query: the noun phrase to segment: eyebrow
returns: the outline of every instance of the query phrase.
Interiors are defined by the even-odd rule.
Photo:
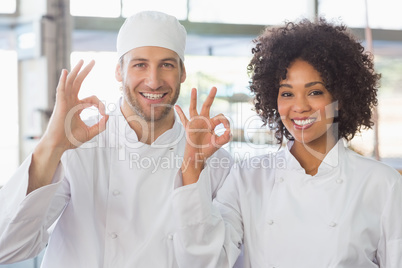
[[[313,86],[317,84],[320,84],[324,86],[325,88],[325,84],[323,82],[317,81],[313,81],[315,82],[312,82],[305,84],[305,87],[309,87]]]
[[[143,58],[132,58],[132,60],[131,58],[129,62],[140,61],[149,61],[147,59]]]
[[[170,61],[179,62],[179,60],[178,59],[173,57],[169,57],[169,58],[162,59],[161,61]]]
[[[325,84],[323,82],[317,81],[312,81],[314,82],[310,82],[304,85],[306,88],[311,87],[317,84],[320,84],[324,86],[325,88]],[[279,87],[280,88],[282,87],[293,88],[292,85],[288,84],[280,84]]]

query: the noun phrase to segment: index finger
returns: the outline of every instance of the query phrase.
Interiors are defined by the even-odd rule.
[[[210,110],[210,106],[211,107],[217,92],[217,88],[216,87],[212,87],[211,90],[208,95],[203,105],[202,106],[200,114],[201,115],[209,117]]]
[[[190,103],[189,111],[190,119],[198,115],[197,110],[197,92],[196,88],[192,88],[191,92]]]
[[[68,74],[66,80],[66,88],[71,88],[77,75],[81,69],[84,63],[84,61],[83,60],[79,60],[77,64],[74,67]]]
[[[90,63],[89,63],[82,69],[74,80],[72,89],[75,94],[78,94],[79,91],[82,84],[82,83],[87,76],[93,68],[95,64],[95,61],[93,60],[92,59]]]

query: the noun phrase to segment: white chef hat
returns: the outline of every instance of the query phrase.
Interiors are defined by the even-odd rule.
[[[175,17],[161,12],[153,11],[143,11],[127,18],[121,27],[117,39],[117,53],[119,58],[132,49],[145,46],[155,46],[169,49],[177,53],[182,61],[184,61],[184,54],[186,42],[186,31],[183,25],[182,26]]]

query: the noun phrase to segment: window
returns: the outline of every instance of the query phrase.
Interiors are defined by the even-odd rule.
[[[154,0],[145,1],[135,0],[136,1],[130,0],[71,0],[70,5],[70,11],[73,16],[107,17],[121,17],[119,16],[127,17],[140,11],[151,10],[161,11],[176,16],[180,20],[185,20],[187,17],[187,0],[176,0],[172,1]]]
[[[362,28],[366,27],[366,7],[365,3],[367,2],[368,18],[368,23],[371,28],[392,29],[402,29],[402,20],[394,19],[400,17],[400,5],[399,1],[391,0],[356,0],[352,1],[346,0],[340,0],[336,1],[328,0],[319,0],[319,14],[324,16],[328,19],[339,19],[349,27],[358,27]]]
[[[74,16],[80,16],[101,17],[120,17],[121,11],[120,0],[71,0],[70,5],[70,13]]]
[[[120,85],[115,78],[115,70],[117,62],[116,53],[112,52],[73,52],[71,55],[71,67],[75,66],[80,59],[83,59],[85,64],[92,60],[95,60],[95,65],[91,72],[83,82],[79,95],[80,99],[93,95],[97,96],[106,106],[107,109],[109,105],[114,105],[118,99],[120,95],[119,89]],[[82,118],[87,118],[92,115],[97,114],[97,110],[93,108],[84,110],[81,115]]]
[[[402,109],[401,105],[402,101],[401,72],[402,74],[402,55],[394,57],[375,56],[375,68],[382,76],[378,93],[378,147],[380,159],[384,162],[399,170],[402,170],[402,141],[400,137],[402,130]],[[375,136],[374,130],[365,130],[360,134],[356,135],[354,139],[351,141],[351,145],[354,150],[359,153],[366,156],[374,156]]]
[[[262,127],[263,123],[259,116],[256,115],[252,101],[252,96],[249,89],[249,77],[247,73],[247,66],[251,58],[248,56],[239,56],[235,57],[223,56],[194,56],[186,55],[186,61],[187,79],[183,84],[178,103],[187,115],[190,101],[190,89],[196,87],[198,91],[198,108],[200,109],[212,86],[217,87],[218,91],[210,112],[212,117],[221,113],[227,117],[230,123],[233,137],[232,141],[223,147],[229,151],[236,161],[257,155],[264,154],[270,152],[275,152],[279,149],[273,134],[267,127]],[[217,134],[221,131],[218,125]]]
[[[2,100],[0,107],[0,112],[3,129],[0,133],[0,187],[10,178],[17,168],[19,164],[18,151],[18,99],[17,76],[17,53],[14,51],[4,50],[0,50],[0,73],[8,75],[2,76],[2,88],[0,91],[0,98]]]
[[[16,12],[16,0],[2,0],[2,2],[0,6],[0,13],[7,14],[12,14]]]
[[[313,13],[313,1],[305,0],[287,0],[283,1],[265,0],[234,1],[228,0],[222,0],[218,1],[212,0],[206,0],[202,1],[198,0],[192,0],[190,6],[189,21],[208,22],[230,23],[239,24],[253,24],[270,25],[281,24],[286,20],[293,20],[304,17],[310,17]]]
[[[146,1],[134,0],[136,1],[130,0],[122,0],[122,14],[125,18],[133,14],[141,11],[150,10],[160,11],[174,16],[180,20],[185,20],[187,17],[187,0],[173,0],[169,1],[163,0],[150,0]]]
[[[402,133],[402,105],[401,107],[402,99],[402,79],[401,75],[402,71],[402,54],[398,57],[376,57],[375,64],[376,70],[382,74],[381,85],[378,95],[379,99],[378,109],[379,123],[379,142],[380,146],[379,150],[381,158],[394,159],[399,157],[399,168],[402,168],[402,140],[400,137],[400,133]]]

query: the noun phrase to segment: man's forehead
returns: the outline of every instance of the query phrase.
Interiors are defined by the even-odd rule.
[[[145,47],[141,47],[135,48],[127,52],[124,56],[125,60],[143,59],[146,60],[171,60],[180,61],[180,59],[179,55],[175,52],[169,49],[161,47],[151,46],[143,46]]]

